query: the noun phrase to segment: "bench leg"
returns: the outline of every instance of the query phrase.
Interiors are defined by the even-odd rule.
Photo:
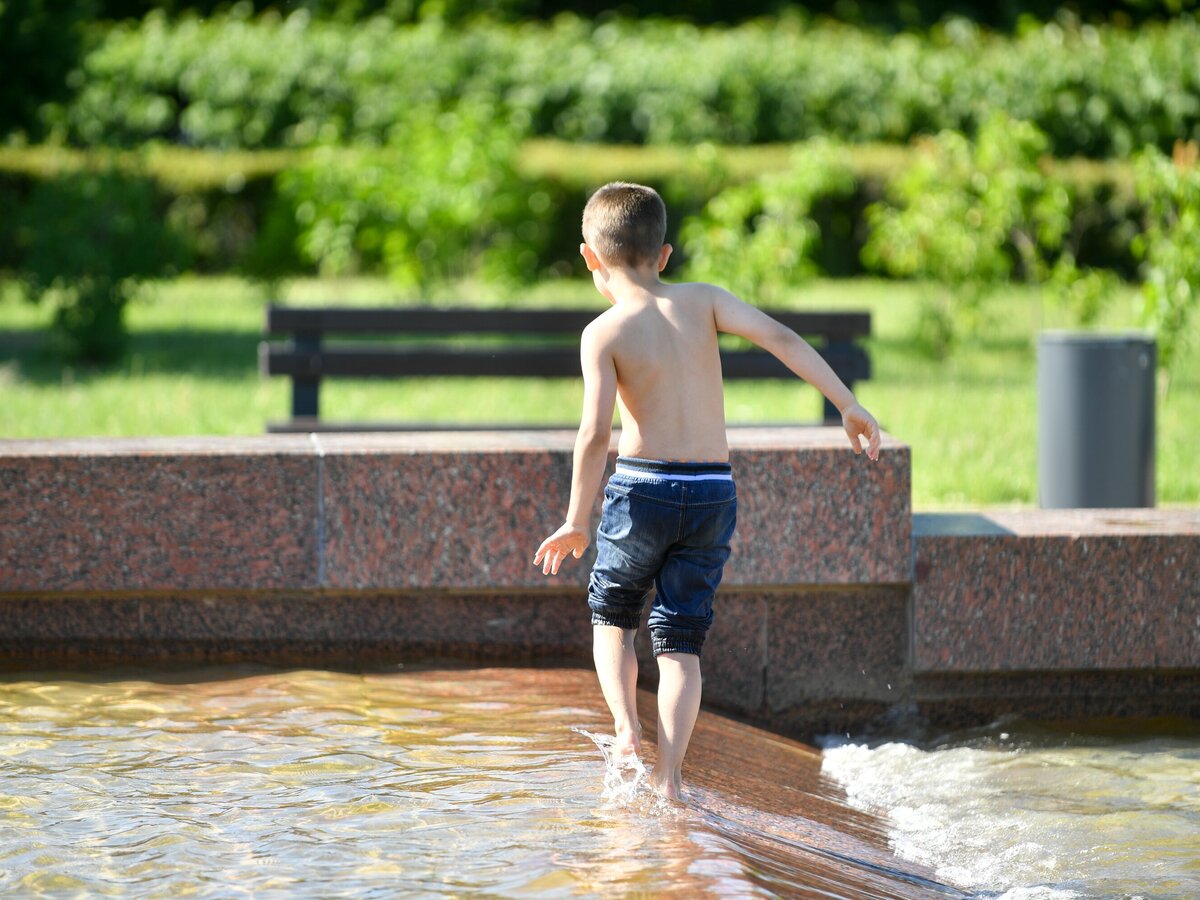
[[[319,393],[320,381],[316,379],[295,377],[293,381],[292,406],[292,418],[310,418],[315,419],[319,417]]]
[[[316,420],[319,416],[319,397],[320,377],[311,375],[303,376],[293,376],[292,418],[310,418]],[[295,336],[293,346],[295,350],[311,353],[315,358],[319,359],[322,338],[320,333],[298,332]]]

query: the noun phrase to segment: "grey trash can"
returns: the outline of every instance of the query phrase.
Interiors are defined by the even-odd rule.
[[[1142,333],[1100,335],[1062,332],[1045,332],[1037,338],[1038,429],[1038,501],[1042,508],[1125,508],[1154,506],[1155,408],[1156,347],[1153,339]]]

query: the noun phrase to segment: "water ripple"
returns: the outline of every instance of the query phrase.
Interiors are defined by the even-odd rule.
[[[332,672],[212,669],[187,679],[49,675],[0,683],[0,751],[6,762],[0,797],[0,895],[267,897],[523,896],[560,897],[665,894],[694,897],[788,896],[801,885],[817,885],[826,897],[934,896],[870,862],[886,852],[831,829],[780,817],[779,834],[808,834],[850,849],[846,859],[821,858],[737,817],[745,810],[718,791],[700,792],[704,807],[686,808],[665,802],[646,787],[644,766],[605,766],[603,703],[591,672],[499,670],[358,674]],[[778,787],[780,796],[813,797],[812,789]]]

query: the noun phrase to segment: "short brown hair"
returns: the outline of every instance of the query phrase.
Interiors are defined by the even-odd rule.
[[[588,201],[583,212],[582,227],[584,240],[606,262],[632,267],[656,263],[665,240],[666,230],[666,209],[663,200],[653,188],[625,182],[612,182],[598,189]]]

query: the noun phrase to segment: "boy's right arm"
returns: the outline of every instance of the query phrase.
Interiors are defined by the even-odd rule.
[[[818,389],[841,412],[844,426],[856,454],[862,451],[860,437],[867,439],[867,455],[877,460],[881,438],[877,422],[857,401],[854,395],[817,351],[799,335],[755,307],[746,303],[727,291],[714,287],[715,295],[713,303],[714,319],[718,331],[744,337],[777,357],[793,372]]]
[[[584,385],[584,400],[580,426],[574,446],[571,491],[566,520],[558,530],[544,540],[535,553],[534,565],[542,564],[543,574],[556,574],[567,554],[579,558],[590,543],[591,515],[596,495],[599,491],[608,454],[617,389],[616,368],[610,349],[600,327],[594,323],[586,328],[581,339],[581,361]]]

